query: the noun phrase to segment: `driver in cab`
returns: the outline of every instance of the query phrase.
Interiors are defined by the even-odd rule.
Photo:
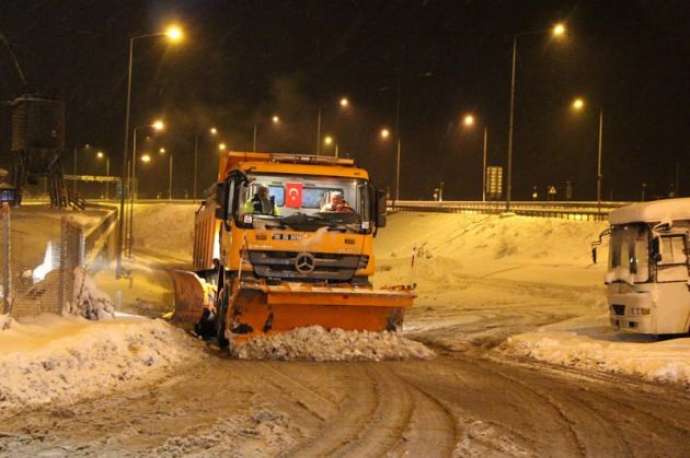
[[[256,191],[253,197],[246,202],[243,209],[245,213],[266,214],[276,216],[280,214],[275,204],[275,197],[269,197],[269,190],[267,186],[259,184],[256,188]]]
[[[354,213],[354,209],[350,206],[344,198],[342,194],[336,193],[331,196],[331,202],[326,204],[321,208],[321,212],[349,213]]]

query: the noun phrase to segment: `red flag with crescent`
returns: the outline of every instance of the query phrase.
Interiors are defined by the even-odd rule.
[[[285,207],[290,208],[301,208],[302,204],[302,198],[303,184],[299,183],[286,183],[286,192]]]

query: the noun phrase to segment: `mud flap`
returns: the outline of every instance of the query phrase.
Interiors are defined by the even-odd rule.
[[[234,338],[242,340],[258,335],[283,332],[300,327],[318,325],[328,329],[363,330],[374,331],[395,330],[401,327],[405,309],[411,306],[415,296],[413,292],[406,290],[393,290],[362,287],[313,286],[301,284],[268,285],[264,284],[251,283],[241,285],[232,299],[227,316],[228,327]]]

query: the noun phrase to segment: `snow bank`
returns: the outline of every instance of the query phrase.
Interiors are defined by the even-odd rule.
[[[231,449],[234,453],[230,456],[277,456],[280,452],[288,449],[295,444],[295,432],[291,426],[287,415],[264,408],[258,408],[248,415],[232,415],[215,423],[206,430],[195,429],[184,435],[171,437],[161,446],[155,449],[153,455],[159,457],[206,456],[223,456]]]
[[[602,315],[595,320],[577,319],[554,326],[545,327],[536,332],[517,335],[509,338],[500,349],[508,354],[524,356],[554,364],[589,370],[594,370],[636,376],[647,380],[680,383],[690,386],[690,338],[678,338],[662,341],[650,336],[619,334],[609,328],[607,315]]]
[[[281,334],[259,337],[237,346],[233,350],[234,356],[240,359],[249,360],[261,359],[276,360],[329,361],[369,361],[423,359],[430,359],[435,356],[434,352],[422,344],[405,338],[394,332],[345,331],[338,328],[328,331],[318,325],[312,327],[300,328]]]
[[[93,322],[81,318],[44,315],[31,320],[14,323],[11,328],[0,333],[0,415],[23,408],[49,404],[53,406],[72,403],[81,399],[98,396],[116,389],[124,389],[131,384],[143,383],[160,377],[181,364],[197,360],[205,354],[200,351],[199,343],[180,330],[159,320],[121,319]]]
[[[78,315],[91,320],[99,320],[113,318],[115,317],[115,308],[110,296],[97,287],[92,277],[82,268],[75,268],[74,293],[74,301],[68,305],[67,313]]]

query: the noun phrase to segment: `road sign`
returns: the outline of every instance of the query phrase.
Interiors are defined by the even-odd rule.
[[[487,169],[486,190],[487,200],[499,200],[502,198],[503,184],[502,180],[503,178],[503,166],[488,166]]]

